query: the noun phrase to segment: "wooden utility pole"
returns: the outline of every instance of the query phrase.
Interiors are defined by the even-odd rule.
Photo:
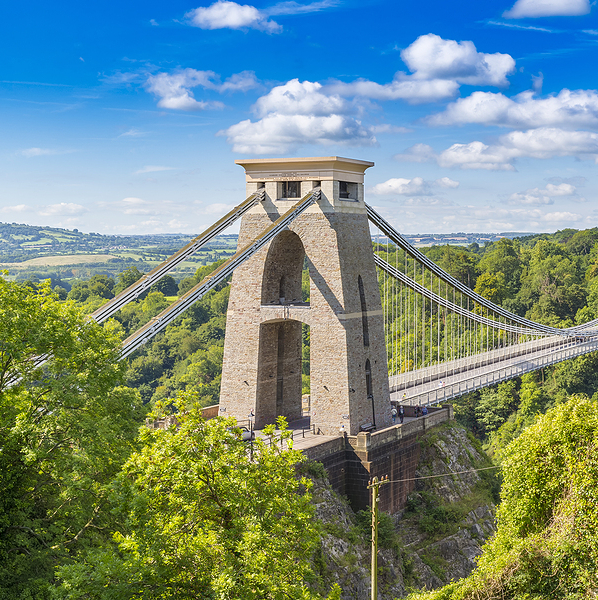
[[[368,489],[372,489],[372,500],[371,511],[372,515],[371,564],[371,600],[377,600],[377,570],[378,534],[378,514],[379,492],[379,487],[384,484],[389,482],[387,475],[379,481],[377,477],[374,477],[368,484]]]

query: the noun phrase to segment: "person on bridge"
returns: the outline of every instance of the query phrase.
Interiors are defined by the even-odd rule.
[[[422,409],[422,415],[424,416],[428,415],[428,410],[427,406],[424,405]]]
[[[404,407],[401,405],[400,404],[398,412],[401,425],[402,424],[404,420],[404,413],[405,415]]]
[[[396,420],[397,413],[397,409],[393,406],[391,411],[392,419],[392,423],[395,424]]]

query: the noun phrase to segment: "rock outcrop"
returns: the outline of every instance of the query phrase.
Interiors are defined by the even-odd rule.
[[[379,599],[384,600],[404,597],[413,589],[434,589],[456,579],[467,576],[474,568],[482,546],[494,531],[494,503],[497,499],[498,485],[494,469],[480,470],[492,466],[479,443],[454,421],[432,430],[421,438],[422,452],[416,475],[418,479],[415,491],[409,496],[406,507],[398,514],[382,516],[379,532]],[[316,565],[324,582],[337,582],[342,587],[344,600],[369,598],[370,570],[369,513],[353,513],[347,501],[334,492],[325,478],[314,477],[313,499],[317,516],[323,524],[322,550]]]

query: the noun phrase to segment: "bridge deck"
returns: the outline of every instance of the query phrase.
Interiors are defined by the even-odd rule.
[[[391,377],[391,399],[410,405],[437,404],[465,394],[550,365],[594,351],[598,350],[598,338],[591,338],[586,341],[572,343],[555,347],[544,347],[526,354],[512,357],[505,356],[497,362],[455,373],[443,369],[434,373],[428,372],[425,377],[417,377],[416,372],[412,372],[412,378],[415,383],[411,385],[406,382],[402,385],[392,385],[393,381]]]

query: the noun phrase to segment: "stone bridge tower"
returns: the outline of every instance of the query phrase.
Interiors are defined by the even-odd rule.
[[[337,157],[241,160],[236,162],[246,169],[247,195],[265,187],[265,199],[242,217],[239,236],[239,249],[250,242],[314,187],[321,188],[321,199],[293,221],[289,227],[236,270],[233,276],[227,318],[219,413],[244,420],[254,411],[256,429],[273,422],[279,414],[292,421],[301,417],[302,324],[309,325],[310,345],[310,366],[311,423],[324,434],[336,434],[342,429],[353,436],[367,423],[380,428],[391,425],[387,363],[381,302],[363,193],[364,171],[374,163]],[[309,271],[309,299],[302,293],[302,273],[305,264]]]

